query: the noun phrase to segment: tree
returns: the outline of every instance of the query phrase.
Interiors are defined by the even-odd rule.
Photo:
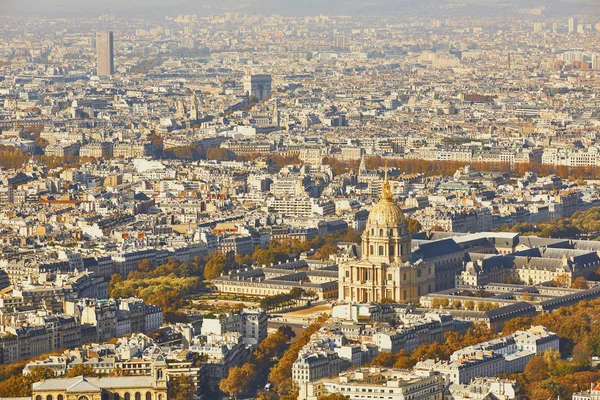
[[[54,377],[53,371],[49,369],[41,367],[34,367],[29,374],[23,375],[14,375],[9,377],[1,382],[0,383],[0,397],[31,397],[31,388],[33,383],[52,378]]]
[[[557,287],[568,287],[569,281],[569,277],[565,274],[561,274],[554,279],[554,285]]]
[[[254,251],[252,257],[258,266],[269,266],[275,263],[275,253],[271,250],[264,250],[257,246]]]
[[[581,289],[589,289],[589,284],[588,280],[584,277],[580,276],[575,279],[572,285],[572,288]]]
[[[560,362],[561,358],[560,352],[556,350],[552,349],[549,349],[544,352],[543,356],[544,360],[546,363],[550,375],[557,376],[556,371],[556,367],[559,362]]]
[[[190,400],[195,393],[195,389],[191,377],[182,375],[178,376],[174,376],[169,378],[168,396],[169,400]]]
[[[592,354],[588,344],[583,342],[580,342],[575,345],[572,351],[572,361],[575,366],[578,370],[583,370],[588,369],[591,365],[591,360]]]
[[[531,325],[531,318],[513,318],[506,323],[502,331],[502,334],[505,335],[511,334],[519,330],[523,330],[529,328]]]
[[[453,309],[460,309],[462,305],[462,302],[460,300],[456,299],[452,301],[451,305]]]
[[[332,393],[326,396],[320,396],[319,395],[318,400],[348,400],[351,398],[348,396],[344,395],[340,393]]]
[[[411,359],[410,355],[403,349],[401,349],[396,355],[396,360],[393,366],[394,368],[409,369],[413,367],[416,362]]]
[[[524,372],[526,379],[530,382],[538,382],[542,381],[546,379],[550,376],[548,368],[548,365],[543,356],[536,355],[528,362],[525,368]]]
[[[409,233],[414,234],[418,233],[422,230],[422,226],[419,221],[414,219],[408,218],[407,221],[407,225]]]
[[[295,400],[298,398],[299,390],[297,386],[291,377],[286,379],[276,386],[276,390],[280,397],[280,400]]]
[[[288,340],[290,340],[296,336],[296,335],[292,328],[289,325],[279,326],[278,331],[280,332],[287,337]]]
[[[320,317],[317,321],[313,323],[306,329],[302,333],[292,345],[288,348],[275,366],[271,370],[268,378],[269,382],[273,383],[280,395],[292,395],[297,389],[291,379],[292,367],[302,347],[308,343],[312,334],[319,330],[325,321],[327,317]]]
[[[113,294],[112,293],[116,286],[117,287],[122,281],[123,283],[123,277],[118,273],[116,273],[112,275],[108,285],[108,291],[110,296],[113,297],[118,297]]]
[[[217,277],[226,272],[226,267],[227,259],[222,252],[215,252],[211,257],[207,263],[205,267],[205,279],[211,280]]]
[[[231,161],[236,159],[236,157],[235,153],[234,153],[228,149],[222,148],[213,148],[209,150],[208,151],[206,155],[207,159],[211,160],[224,161]]]
[[[333,255],[338,254],[339,250],[339,249],[336,244],[330,243],[326,243],[319,249],[312,258],[318,259],[321,260],[326,260],[330,259],[330,256]]]
[[[234,397],[236,397],[241,394],[247,392],[256,376],[256,370],[254,365],[250,363],[246,363],[241,367],[234,367],[230,368],[227,377],[221,380],[219,384],[219,389],[224,392]]]
[[[150,272],[152,269],[152,265],[149,259],[147,258],[145,258],[139,262],[138,263],[137,270],[141,272]]]
[[[475,304],[473,300],[468,300],[464,302],[464,308],[467,310],[473,310],[475,306]]]
[[[30,376],[32,382],[37,382],[48,379],[53,378],[54,378],[54,372],[50,369],[42,367],[34,367],[30,372],[29,376]]]
[[[267,367],[270,360],[274,357],[278,355],[284,350],[287,343],[291,336],[287,336],[294,334],[293,331],[289,332],[284,328],[290,328],[287,326],[279,327],[278,331],[268,336],[258,345],[253,355],[258,368]]]
[[[93,368],[91,365],[78,364],[69,369],[67,374],[66,376],[71,378],[73,377],[77,377],[82,375],[86,376],[95,377],[100,376]]]
[[[268,391],[259,391],[256,396],[255,399],[256,400],[276,400],[278,396],[277,395],[276,393]]]
[[[389,368],[393,366],[396,361],[396,358],[394,354],[390,353],[380,353],[371,361],[371,365],[376,366]]]

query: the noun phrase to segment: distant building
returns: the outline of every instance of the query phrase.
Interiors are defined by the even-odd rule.
[[[574,17],[570,17],[568,20],[568,33],[570,34],[577,33],[578,21],[578,19]]]
[[[45,155],[52,156],[62,157],[69,156],[79,156],[80,147],[79,143],[71,143],[59,142],[54,144],[48,145],[45,149]]]
[[[96,33],[97,66],[97,76],[111,76],[114,72],[114,56],[113,33],[112,31],[105,31]]]
[[[426,263],[422,260],[412,263],[411,258],[411,237],[408,232],[406,219],[401,209],[393,200],[390,184],[386,175],[380,200],[371,210],[366,227],[362,235],[362,258],[348,261],[340,264],[339,269],[339,300],[350,302],[378,302],[385,298],[398,302],[418,302],[420,297],[435,290],[435,270],[432,264]]]
[[[347,39],[345,33],[341,33],[335,32],[334,35],[333,45],[334,49],[342,50],[346,50],[347,48]]]
[[[80,149],[80,157],[92,157],[96,158],[111,157],[113,154],[113,146],[111,142],[95,142],[82,146]]]
[[[353,371],[343,372],[338,377],[326,378],[321,380],[300,385],[299,400],[316,400],[321,397],[336,393],[340,393],[352,400],[368,398],[366,394],[370,394],[369,398],[382,398],[396,400],[418,399],[425,400],[440,400],[443,396],[444,383],[441,376],[437,375],[429,376],[419,376],[411,371],[398,369],[363,368]]]
[[[108,377],[100,378],[81,376],[73,378],[63,378],[49,379],[32,384],[32,400],[51,399],[67,399],[76,398],[81,400],[86,399],[101,399],[116,398],[141,400],[143,395],[145,400],[167,400],[167,381],[166,364],[163,360],[162,364],[155,363],[152,376],[136,376]]]
[[[267,314],[261,309],[245,309],[238,313],[227,312],[217,315],[216,318],[204,318],[202,323],[201,334],[205,336],[214,335],[222,335],[227,332],[237,332],[242,334],[245,343],[253,344],[255,345],[259,343],[267,337]]]
[[[600,400],[600,384],[596,383],[591,385],[591,389],[586,391],[575,393],[573,394],[572,399],[573,400]]]
[[[257,75],[246,75],[244,78],[244,91],[250,96],[254,96],[260,101],[264,100],[271,95],[272,85],[272,79],[271,75],[263,74]]]

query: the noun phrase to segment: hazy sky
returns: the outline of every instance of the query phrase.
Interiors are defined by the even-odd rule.
[[[471,4],[468,9],[481,5],[484,10],[487,5],[497,3],[499,0],[0,0],[0,14],[42,14],[52,16],[98,15],[109,12],[121,13],[128,16],[155,16],[174,15],[180,13],[194,13],[202,15],[218,13],[225,11],[248,13],[280,13],[286,15],[314,15],[322,13],[343,15],[365,13],[390,13],[411,14],[419,10],[426,12],[433,9],[438,10],[441,4],[462,2]],[[545,5],[550,9],[561,13],[578,12],[573,3],[586,3],[591,6],[600,4],[600,0],[513,0],[508,2],[520,6],[532,6]]]

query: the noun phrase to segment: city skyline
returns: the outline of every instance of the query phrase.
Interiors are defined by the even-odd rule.
[[[599,400],[600,314],[600,17],[589,3],[516,1],[378,0],[284,2],[272,0],[75,2],[71,0],[23,5],[10,1],[0,19],[0,398],[39,400],[226,400],[231,398],[266,400],[443,400]]]

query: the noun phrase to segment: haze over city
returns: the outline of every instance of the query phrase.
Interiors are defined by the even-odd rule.
[[[0,399],[16,400],[193,400],[250,399],[271,400],[600,400],[600,4],[594,0],[305,0],[146,0],[5,0],[0,3]]]

